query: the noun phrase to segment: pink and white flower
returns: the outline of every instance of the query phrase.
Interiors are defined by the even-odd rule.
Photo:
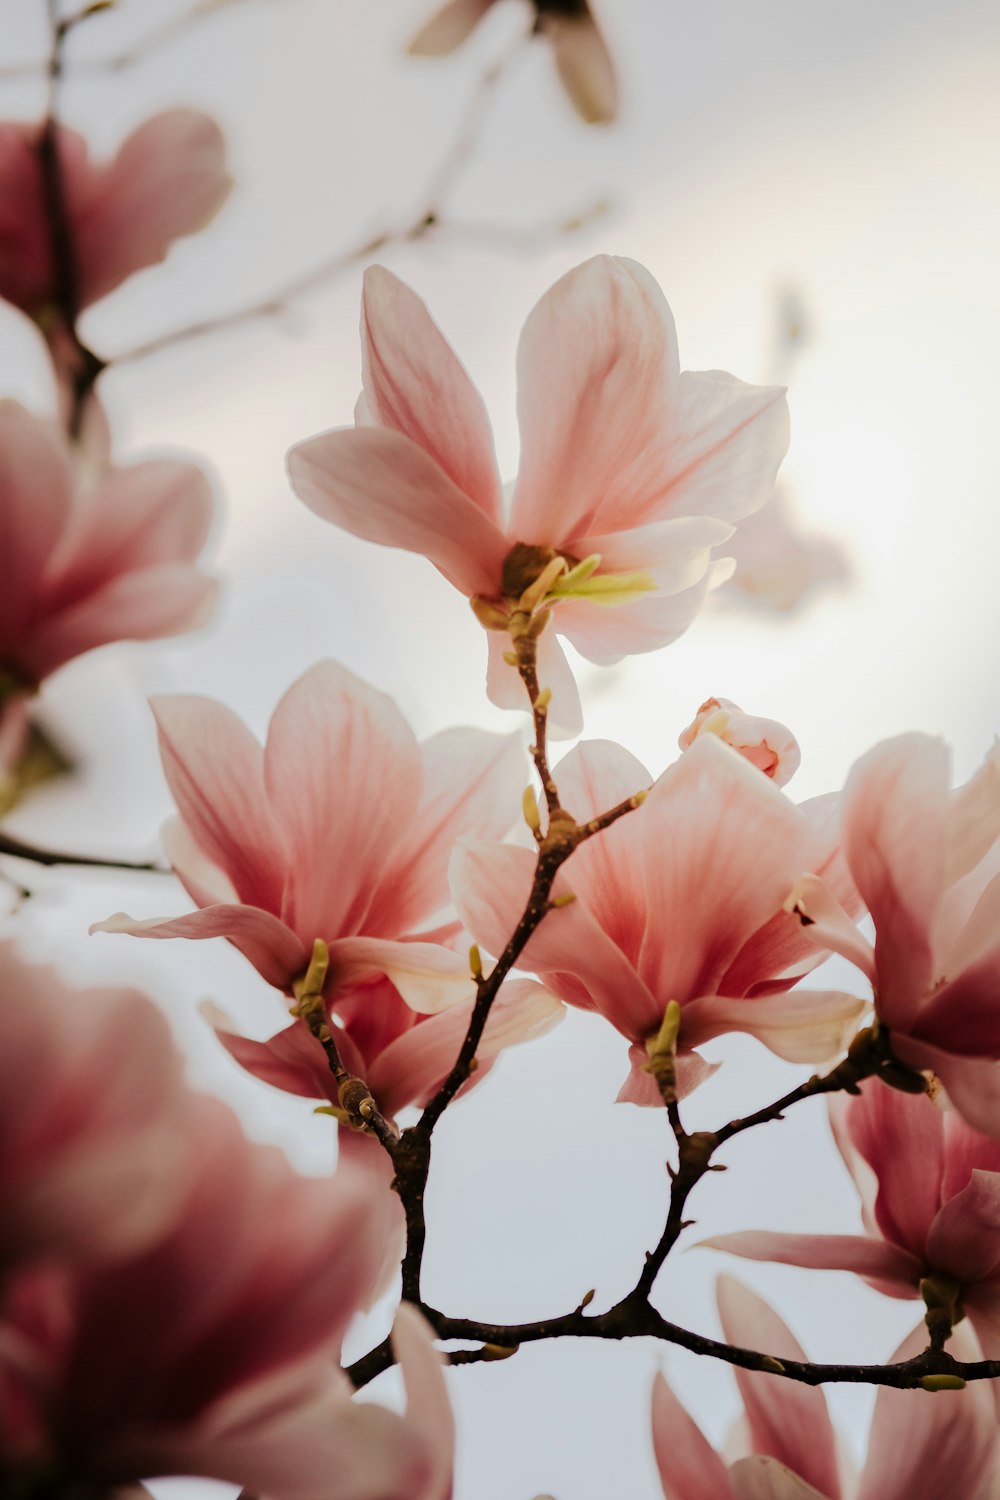
[[[570,271],[542,298],[523,328],[518,357],[521,463],[510,499],[505,501],[483,401],[419,298],[386,270],[375,266],[366,273],[362,320],[364,392],[354,428],[325,433],[293,448],[288,465],[295,492],[320,516],[365,539],[423,554],[492,622],[487,686],[492,701],[506,707],[524,707],[524,692],[516,672],[505,660],[505,619],[523,593],[559,558],[568,569],[547,594],[553,622],[538,641],[540,683],[554,692],[549,721],[556,732],[576,734],[581,726],[579,697],[555,631],[591,660],[604,664],[665,645],[679,636],[696,616],[711,581],[710,551],[731,536],[733,524],[765,501],[788,442],[788,422],[783,390],[750,386],[720,372],[680,372],[672,315],[654,279],[636,262],[603,256]]]
[[[446,871],[455,840],[463,835],[503,836],[518,815],[524,778],[524,752],[519,737],[462,729],[446,731],[419,745],[395,704],[332,661],[315,665],[289,689],[274,713],[264,748],[231,711],[208,699],[184,695],[153,700],[164,770],[182,816],[166,830],[166,845],[175,870],[199,910],[176,918],[138,921],[120,913],[93,929],[151,937],[228,938],[270,983],[290,996],[307,969],[316,939],[326,943],[330,960],[324,995],[346,1066],[360,1070],[386,1114],[425,1095],[450,1068],[465,1030],[474,993],[465,944],[456,952],[459,930],[450,905]],[[270,1083],[310,1097],[333,1098],[326,1059],[300,1019],[265,1044],[236,1036],[224,1020],[216,1028],[237,1060]],[[484,1062],[500,1048],[552,1025],[562,1008],[536,984],[505,986],[487,1035]]]
[[[803,868],[835,870],[838,846],[826,798],[810,813],[796,806],[742,756],[712,735],[701,736],[653,785],[642,805],[578,848],[555,882],[554,895],[573,892],[574,902],[547,915],[519,960],[567,1003],[603,1014],[631,1043],[632,1072],[619,1098],[638,1103],[661,1103],[655,1084],[643,1067],[672,1000],[682,1007],[678,1046],[681,1055],[726,1031],[745,1031],[789,1061],[823,1062],[844,1048],[854,1033],[864,1003],[845,994],[801,995],[790,987],[817,957],[782,907]],[[534,858],[530,850],[467,843],[459,847],[452,864],[452,885],[459,914],[478,941],[491,952],[500,952],[523,907],[531,885]],[[557,767],[562,803],[583,822],[650,785],[648,772],[628,752],[608,742],[588,742],[575,747]]]
[[[797,740],[786,726],[777,721],[746,714],[732,700],[712,697],[702,703],[695,718],[679,737],[678,746],[685,751],[701,734],[713,734],[737,750],[755,767],[769,777],[779,786],[785,785],[799,768],[801,753]]]
[[[217,124],[207,115],[191,109],[172,109],[146,120],[124,142],[108,164],[91,163],[83,137],[61,126],[56,141],[74,255],[75,300],[78,310],[104,297],[132,274],[163,259],[173,241],[205,227],[223,203],[232,184],[225,167],[223,138]],[[46,330],[60,303],[40,155],[43,126],[7,122],[0,124],[0,296],[35,318]]]
[[[838,1456],[838,1443],[822,1391],[771,1374],[735,1370],[746,1413],[746,1429],[739,1446],[746,1455],[729,1464],[712,1447],[661,1375],[656,1378],[653,1394],[653,1443],[665,1500],[936,1500],[944,1496],[983,1500],[998,1459],[995,1406],[988,1382],[978,1382],[959,1392],[928,1393],[883,1388],[878,1392],[864,1467],[858,1476],[849,1475]],[[805,1355],[788,1328],[768,1304],[740,1284],[725,1278],[719,1285],[719,1305],[726,1339],[734,1345],[754,1348],[779,1358],[805,1360]],[[914,1356],[926,1345],[925,1330],[917,1329],[892,1356],[894,1362]],[[959,1339],[959,1358],[976,1359],[980,1354],[972,1338]]]
[[[912,733],[878,745],[853,767],[843,794],[844,856],[876,928],[874,949],[854,927],[823,882],[807,877],[798,890],[798,908],[810,922],[807,932],[815,942],[848,958],[871,980],[878,1019],[889,1035],[893,1052],[907,1067],[936,1073],[957,1110],[977,1129],[1000,1137],[1000,746],[994,746],[977,774],[959,790],[949,791],[949,756],[943,741]]]
[[[54,424],[33,416],[15,402],[0,402],[0,551],[4,564],[3,588],[0,592],[0,697],[30,691],[65,662],[99,646],[119,640],[153,639],[193,629],[205,620],[215,600],[218,585],[195,567],[212,520],[212,496],[204,474],[191,464],[165,459],[105,470],[96,477],[86,474]]]

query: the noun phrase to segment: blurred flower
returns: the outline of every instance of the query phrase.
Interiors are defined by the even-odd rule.
[[[912,1500],[918,1496],[981,1500],[997,1465],[996,1412],[988,1383],[979,1382],[959,1393],[938,1392],[930,1402],[912,1390],[880,1389],[876,1400],[864,1469],[855,1480],[838,1460],[836,1436],[822,1391],[785,1378],[736,1368],[735,1372],[746,1411],[746,1429],[740,1433],[740,1450],[750,1453],[729,1466],[708,1442],[661,1375],[656,1378],[653,1393],[653,1442],[665,1500]],[[757,1348],[778,1358],[806,1359],[792,1333],[765,1301],[728,1277],[719,1284],[719,1308],[726,1339],[736,1346]],[[916,1329],[891,1358],[893,1363],[916,1355],[925,1346],[925,1329]],[[980,1357],[974,1340],[959,1338],[956,1354],[969,1360]]]
[[[679,1054],[728,1031],[745,1031],[789,1061],[821,1062],[841,1051],[852,1037],[865,1004],[850,995],[789,992],[806,965],[819,961],[781,907],[803,868],[835,869],[838,849],[826,798],[811,813],[794,805],[740,755],[711,735],[701,736],[654,784],[641,806],[580,847],[555,882],[555,895],[572,891],[575,901],[548,914],[518,960],[566,1002],[604,1015],[631,1043],[632,1072],[619,1098],[635,1103],[660,1104],[659,1092],[644,1066],[672,1000],[680,1004]],[[459,913],[477,940],[492,953],[501,951],[530,890],[535,856],[520,848],[461,844],[452,862],[452,886]],[[561,801],[583,822],[650,784],[648,773],[627,751],[606,741],[578,745],[557,767]],[[705,1075],[706,1065],[697,1057],[687,1063],[687,1087]]]
[[[80,309],[102,298],[133,273],[162,260],[174,240],[205,227],[223,203],[232,185],[224,162],[224,141],[213,119],[192,109],[172,109],[148,119],[126,138],[111,163],[96,165],[89,160],[86,143],[78,133],[60,126],[56,140],[71,242],[76,305]],[[40,157],[43,126],[7,122],[0,124],[0,297],[23,309],[48,332],[54,314],[61,314],[59,274],[53,255],[53,234]]]
[[[802,530],[792,512],[785,492],[779,488],[756,513],[741,524],[735,536],[722,550],[736,561],[735,571],[719,592],[719,602],[736,603],[737,599],[777,612],[792,611],[810,595],[826,586],[848,582],[851,572],[846,554],[839,543],[830,538]]]
[[[63,982],[54,968],[23,963],[8,942],[0,944],[0,1270],[31,1255],[56,1254],[87,1258],[118,1256],[142,1247],[162,1229],[188,1185],[195,1147],[183,1113],[182,1063],[162,1017],[145,997],[132,990],[105,988],[76,989]]]
[[[967,1314],[987,1358],[1000,1358],[1000,1143],[973,1130],[955,1112],[942,1110],[924,1095],[909,1095],[870,1080],[857,1098],[831,1100],[830,1111],[836,1142],[861,1197],[865,1235],[800,1234],[754,1231],[723,1235],[703,1243],[748,1258],[812,1268],[853,1271],[885,1295],[913,1299],[925,1291],[929,1302],[947,1309],[952,1323]]]
[[[559,74],[567,95],[580,117],[588,124],[607,123],[615,119],[618,105],[615,72],[607,46],[595,20],[588,0],[532,0],[535,16],[535,32],[551,42]],[[413,55],[436,56],[450,53],[464,41],[491,8],[496,0],[447,0],[411,41],[408,51]]]
[[[11,400],[0,403],[0,555],[4,560],[4,584],[0,599],[0,701],[28,693],[65,662],[96,647],[118,640],[156,638],[190,630],[204,621],[214,602],[217,585],[194,567],[212,520],[212,499],[205,475],[192,464],[163,460],[106,470],[94,477],[85,472],[55,425],[33,416]]]
[[[879,1023],[888,1031],[893,1053],[910,1068],[933,1071],[940,1079],[956,1109],[975,1127],[1000,1138],[1000,744],[994,745],[980,770],[963,788],[949,792],[949,753],[943,741],[912,733],[881,743],[861,759],[851,771],[843,796],[844,851],[852,876],[875,924],[874,950],[849,920],[823,882],[807,876],[796,892],[797,908],[808,924],[805,931],[819,945],[849,959],[871,980]]]
[[[668,644],[685,630],[699,610],[713,576],[709,550],[732,535],[732,524],[764,502],[787,444],[787,410],[782,390],[748,386],[721,372],[680,373],[673,320],[656,282],[635,262],[598,256],[564,276],[541,300],[523,328],[518,358],[522,464],[508,505],[503,495],[483,400],[418,298],[391,274],[376,266],[366,274],[362,322],[364,390],[355,428],[326,433],[292,449],[288,466],[296,493],[319,515],[368,540],[425,554],[475,605],[489,632],[488,693],[500,707],[524,707],[525,693],[516,671],[505,659],[507,617],[527,590],[542,589],[553,622],[537,642],[540,686],[553,690],[549,724],[555,732],[578,733],[582,722],[577,689],[553,631],[558,631],[589,659],[605,664]]]
[[[306,972],[316,938],[327,944],[330,959],[324,992],[346,1066],[359,1070],[387,1114],[425,1093],[452,1066],[475,992],[466,954],[451,947],[460,931],[450,906],[446,867],[456,838],[466,834],[501,837],[515,822],[525,776],[521,739],[470,729],[447,730],[420,746],[394,703],[330,660],[310,669],[286,694],[275,711],[263,749],[233,713],[211,700],[189,695],[153,700],[165,772],[182,817],[167,828],[166,843],[175,871],[201,910],[178,918],[137,921],[121,913],[91,929],[155,938],[224,936],[243,952],[269,983],[291,995]],[[237,1060],[268,1082],[310,1097],[335,1097],[325,1057],[301,1019],[263,1045],[234,1035],[226,1019],[215,1016],[218,1032]],[[539,986],[512,986],[498,1007],[483,1056],[552,1024],[561,1009]]]
[[[693,722],[680,735],[678,743],[682,750],[687,749],[701,734],[712,733],[735,749],[779,786],[785,785],[799,768],[801,753],[794,735],[780,722],[745,714],[735,703],[727,699],[709,698],[701,706]]]
[[[45,1496],[78,1495],[85,1483],[100,1489],[163,1474],[197,1475],[230,1481],[277,1500],[447,1500],[454,1432],[442,1375],[426,1326],[410,1309],[399,1311],[394,1342],[408,1387],[409,1407],[403,1418],[370,1404],[353,1404],[350,1384],[337,1366],[341,1340],[379,1265],[385,1218],[383,1200],[372,1196],[370,1177],[347,1164],[330,1183],[297,1177],[276,1148],[250,1145],[227,1108],[208,1098],[193,1100],[198,1140],[195,1180],[169,1230],[143,1253],[111,1268],[88,1270],[46,1262],[12,1277],[0,1302],[0,1479],[18,1493],[43,1479]]]

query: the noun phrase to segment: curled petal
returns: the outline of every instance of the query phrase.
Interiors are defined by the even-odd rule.
[[[383,973],[389,979],[412,1010],[424,1015],[435,1015],[474,998],[475,989],[467,958],[435,943],[414,941],[393,941],[377,938],[355,937],[337,940],[329,945],[331,972],[334,983],[347,983]]]
[[[744,1231],[710,1238],[701,1242],[702,1247],[722,1250],[748,1259],[770,1261],[804,1268],[851,1271],[874,1283],[886,1294],[901,1297],[916,1297],[919,1280],[924,1273],[922,1263],[901,1249],[862,1236],[842,1235],[811,1235],[762,1231]]]
[[[225,937],[243,953],[268,983],[283,991],[289,990],[294,979],[305,970],[308,956],[304,947],[294,933],[270,912],[251,906],[215,905],[177,918],[136,920],[124,913],[118,913],[90,927],[90,932],[124,933],[136,936],[160,939],[179,937],[198,939]]]
[[[866,1002],[846,993],[798,990],[740,998],[717,995],[698,998],[686,1004],[683,1013],[683,1034],[689,1046],[700,1045],[714,1037],[739,1030],[755,1037],[777,1056],[794,1063],[826,1063],[844,1052],[855,1035],[868,1007]]]

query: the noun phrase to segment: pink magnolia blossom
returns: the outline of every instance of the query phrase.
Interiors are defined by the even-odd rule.
[[[806,879],[798,892],[798,908],[812,922],[807,931],[815,941],[854,962],[872,982],[877,1014],[897,1057],[911,1068],[935,1072],[956,1107],[974,1127],[1000,1138],[1000,746],[994,746],[978,773],[958,791],[949,791],[949,755],[943,742],[913,733],[877,745],[852,769],[843,797],[844,852],[853,877],[875,924],[874,950],[850,922],[821,881]]]
[[[195,567],[212,519],[212,499],[204,474],[191,464],[162,460],[107,470],[94,479],[83,472],[55,425],[33,416],[13,401],[0,402],[0,557],[4,562],[0,596],[0,697],[29,692],[65,662],[96,647],[118,640],[157,638],[192,629],[203,621],[214,603],[217,585]]]
[[[112,162],[96,165],[89,160],[86,143],[74,130],[59,128],[57,146],[73,245],[77,305],[81,308],[104,297],[134,272],[163,260],[173,240],[201,229],[215,215],[232,184],[225,168],[223,139],[217,124],[207,116],[192,109],[172,109],[146,120],[122,144]],[[8,122],[0,124],[0,295],[46,325],[59,302],[50,223],[39,156],[42,126]]]
[[[185,1123],[182,1063],[163,1019],[147,999],[132,990],[107,988],[75,989],[63,982],[53,968],[22,962],[9,942],[0,944],[0,1269],[36,1254],[57,1254],[89,1259],[120,1255],[142,1246],[161,1230],[188,1185],[195,1145]]]
[[[326,433],[295,447],[288,458],[292,485],[311,510],[362,538],[426,555],[455,587],[472,599],[489,625],[488,695],[502,707],[524,707],[524,689],[505,659],[505,619],[523,593],[560,557],[571,571],[551,585],[552,626],[538,640],[540,683],[554,692],[549,719],[555,732],[577,734],[582,723],[577,689],[554,632],[564,635],[589,659],[604,664],[665,645],[684,632],[703,602],[710,580],[709,550],[732,535],[732,524],[764,502],[787,444],[787,411],[782,390],[749,386],[721,372],[680,373],[672,315],[654,279],[633,261],[602,256],[569,272],[542,298],[523,328],[518,355],[521,463],[509,502],[504,498],[483,401],[421,301],[388,271],[375,266],[366,273],[362,320],[364,391],[355,428]],[[597,569],[582,577],[578,563]]]
[[[833,539],[803,530],[794,516],[785,492],[779,487],[758,511],[741,524],[735,536],[724,550],[736,560],[735,572],[718,593],[719,602],[746,602],[774,612],[791,612],[811,595],[831,585],[843,585],[850,579],[851,570],[843,548]]]
[[[271,984],[290,995],[306,971],[317,938],[328,945],[330,963],[324,995],[346,1066],[360,1070],[386,1114],[425,1095],[452,1065],[466,1027],[473,994],[466,944],[456,953],[458,927],[450,908],[446,871],[454,842],[462,834],[504,835],[516,817],[524,778],[523,748],[518,737],[451,729],[420,746],[394,703],[332,661],[314,666],[289,689],[274,713],[263,749],[235,715],[210,699],[182,695],[153,700],[165,773],[182,817],[165,834],[174,869],[200,909],[178,918],[136,921],[120,913],[93,929],[157,938],[226,936]],[[236,1059],[267,1082],[310,1097],[335,1098],[324,1054],[299,1019],[266,1044],[236,1036],[224,1018],[216,1028]],[[495,1014],[482,1059],[519,1037],[532,1035],[557,1020],[561,1007],[537,986],[510,985]]]
[[[587,0],[532,0],[535,13],[535,32],[550,40],[559,74],[567,95],[580,116],[588,124],[611,122],[617,114],[617,85],[610,55]],[[414,55],[437,56],[449,53],[461,44],[490,10],[496,0],[446,0],[445,5],[432,16],[410,43],[409,50]]]
[[[988,1358],[1000,1357],[1000,1143],[972,1129],[955,1111],[941,1109],[925,1096],[906,1095],[870,1079],[858,1098],[831,1100],[831,1117],[837,1144],[861,1196],[865,1235],[804,1235],[753,1231],[721,1236],[707,1242],[712,1247],[751,1258],[815,1268],[853,1271],[886,1295],[903,1298],[919,1297],[924,1279],[934,1282],[930,1295],[943,1305],[953,1306],[956,1318],[966,1313]]]
[[[978,1382],[959,1392],[926,1392],[882,1388],[877,1395],[864,1468],[853,1478],[838,1460],[836,1438],[822,1390],[767,1374],[735,1370],[746,1413],[745,1455],[729,1465],[712,1447],[661,1375],[656,1378],[653,1394],[653,1443],[665,1500],[945,1500],[984,1500],[998,1464],[996,1413],[988,1382]],[[768,1304],[738,1283],[726,1279],[719,1286],[719,1306],[726,1338],[735,1345],[752,1347],[780,1358],[804,1360],[805,1355],[790,1331]],[[925,1330],[917,1328],[893,1355],[893,1362],[915,1356],[926,1344]],[[974,1339],[960,1339],[959,1357],[979,1358]]]
[[[576,900],[546,916],[520,961],[567,1003],[603,1014],[631,1043],[632,1073],[619,1098],[638,1103],[659,1104],[656,1086],[642,1067],[671,1000],[682,1006],[678,1048],[683,1054],[718,1035],[739,1029],[755,1036],[778,1055],[793,1061],[822,1062],[842,1050],[853,1034],[864,1003],[841,993],[802,996],[789,988],[817,957],[782,907],[802,868],[837,870],[837,847],[827,799],[800,810],[738,753],[710,735],[700,737],[657,781],[640,807],[577,849],[555,883],[555,895],[572,891]],[[452,864],[452,885],[460,915],[478,942],[499,953],[523,908],[531,884],[534,856],[525,848],[460,845]],[[649,774],[628,752],[606,741],[577,746],[558,766],[557,779],[564,804],[578,820],[586,820],[649,785]]]
[[[682,750],[687,749],[700,734],[712,733],[735,749],[779,786],[785,785],[799,767],[801,755],[797,741],[789,729],[780,722],[746,714],[731,700],[711,697],[702,704],[695,718],[679,737],[678,744]]]
[[[400,1310],[394,1341],[410,1395],[406,1417],[352,1402],[349,1382],[336,1366],[345,1327],[369,1289],[384,1232],[383,1199],[371,1195],[368,1175],[343,1167],[331,1184],[296,1176],[275,1148],[250,1145],[225,1106],[204,1098],[198,1102],[198,1174],[169,1231],[144,1252],[111,1268],[90,1271],[41,1263],[14,1276],[0,1305],[0,1477],[11,1482],[42,1469],[50,1475],[48,1495],[79,1493],[72,1484],[115,1485],[162,1474],[191,1474],[233,1481],[270,1500],[445,1500],[450,1492],[452,1422],[438,1357],[416,1312]]]

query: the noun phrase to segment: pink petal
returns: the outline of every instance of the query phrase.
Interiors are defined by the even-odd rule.
[[[360,931],[385,862],[406,827],[420,793],[420,761],[415,737],[393,701],[336,663],[328,660],[309,669],[285,694],[272,717],[264,753],[264,779],[273,816],[288,842],[288,871],[282,915],[309,949],[317,936],[331,941]]]
[[[946,1111],[944,1121],[945,1149],[944,1174],[941,1187],[941,1202],[946,1202],[968,1184],[973,1170],[979,1169],[993,1173],[1000,1173],[1000,1143],[974,1130],[954,1111]]]
[[[631,603],[605,608],[585,600],[572,600],[557,607],[555,614],[556,629],[587,659],[601,665],[612,665],[627,655],[656,650],[670,644],[686,631],[703,606],[710,587],[710,577],[707,573],[699,582],[673,595],[646,594]]]
[[[751,1453],[772,1456],[832,1500],[839,1500],[840,1485],[833,1429],[822,1390],[736,1367],[735,1374],[750,1425]],[[716,1290],[725,1339],[732,1345],[758,1350],[781,1359],[806,1360],[806,1355],[785,1324],[764,1300],[730,1277],[722,1276]]]
[[[940,1500],[944,1496],[978,1496],[994,1466],[996,1447],[996,1413],[993,1396],[985,1382],[977,1382],[963,1390],[926,1393],[882,1388],[877,1395],[866,1462],[859,1484],[857,1500]],[[916,1355],[926,1344],[926,1331],[920,1326],[892,1356],[892,1363]],[[965,1357],[977,1357],[971,1351],[961,1350]]]
[[[544,632],[538,643],[537,672],[540,688],[548,687],[552,693],[548,716],[549,736],[554,739],[573,738],[583,730],[583,718],[578,689],[568,662],[555,634],[559,627],[557,618]],[[528,710],[529,705],[526,691],[516,669],[503,660],[504,652],[511,650],[508,636],[492,631],[487,633],[488,647],[487,694],[491,702],[500,708]]]
[[[938,1211],[945,1156],[944,1114],[924,1096],[906,1095],[874,1079],[865,1081],[860,1097],[840,1106],[841,1127],[847,1141],[869,1166],[878,1179],[878,1192],[873,1206],[875,1220],[881,1233],[892,1243],[924,1261],[928,1231]]]
[[[225,167],[223,134],[209,116],[191,109],[170,109],[147,120],[125,140],[112,164],[97,175],[86,205],[78,205],[73,217],[82,302],[91,303],[104,296],[134,272],[163,260],[173,240],[202,229],[214,216],[227,196],[232,183]]]
[[[392,911],[397,931],[416,931],[450,905],[446,871],[454,845],[460,837],[502,838],[520,817],[522,791],[527,775],[527,759],[520,734],[502,736],[472,729],[452,729],[434,736],[420,746],[423,774],[420,802],[410,820],[412,831],[385,868],[372,907],[370,926],[377,922],[377,913],[383,904]]]
[[[965,1187],[944,1204],[931,1225],[927,1240],[927,1258],[930,1265],[967,1283],[988,1279],[1000,1263],[1000,1173],[975,1169]]]
[[[713,733],[740,752],[779,786],[786,784],[800,764],[801,754],[797,741],[787,726],[777,721],[744,713],[737,704],[728,699],[712,697],[703,703],[693,721],[680,735],[678,743],[682,750],[688,748],[701,733]]]
[[[175,817],[167,821],[161,832],[161,840],[168,860],[175,874],[198,907],[225,904],[239,904],[239,896],[229,877],[206,856],[181,818]]]
[[[1000,1060],[1000,940],[948,983],[944,984],[920,1010],[912,1027],[912,1036],[954,1052]],[[999,902],[994,898],[990,903],[989,915],[992,921]],[[1000,899],[1000,884],[993,894]]]
[[[435,943],[356,937],[336,940],[329,945],[331,979],[333,986],[352,983],[376,975],[386,975],[410,1008],[420,1014],[433,1015],[474,998],[475,986],[470,974],[468,958]]]
[[[954,1108],[973,1128],[995,1139],[1000,1139],[1000,1063],[988,1058],[966,1056],[952,1053],[922,1040],[900,1035],[893,1035],[893,1050],[900,1060],[918,1070],[930,1070],[940,1079]]]
[[[126,933],[135,936],[162,939],[177,937],[197,939],[224,937],[243,953],[268,983],[283,991],[288,990],[294,978],[305,970],[307,959],[306,950],[293,932],[272,914],[257,907],[217,905],[178,918],[137,920],[124,913],[116,913],[104,921],[91,925],[90,932]]]
[[[775,1459],[767,1456],[754,1455],[740,1460],[733,1465],[730,1471],[731,1491],[736,1500],[827,1500],[827,1498]]]
[[[601,256],[571,271],[546,293],[525,323],[518,352],[518,407],[522,445],[521,467],[513,499],[509,534],[516,540],[558,547],[572,537],[602,530],[624,530],[660,518],[653,504],[663,486],[663,432],[677,388],[678,362],[673,319],[658,286],[646,270],[633,261]],[[599,524],[605,515],[615,517],[609,526]]]
[[[0,296],[31,314],[37,313],[52,296],[52,266],[51,235],[48,223],[38,148],[41,126],[9,121],[0,123]],[[66,181],[87,172],[85,143],[76,132],[61,130],[58,137],[59,163]]]
[[[874,984],[876,972],[874,951],[829,888],[818,876],[807,874],[795,886],[794,895],[796,907],[808,920],[802,924],[806,938],[818,948],[839,954],[853,964]]]
[[[856,1034],[868,1005],[854,996],[839,992],[795,991],[738,998],[719,995],[701,997],[685,1004],[683,1014],[683,1035],[688,1046],[700,1045],[714,1037],[739,1030],[755,1037],[777,1056],[794,1063],[826,1063],[844,1052]]]
[[[844,845],[853,877],[875,923],[879,1014],[892,1029],[908,1029],[920,999],[934,978],[930,930],[943,893],[948,803],[948,756],[944,743],[913,733],[880,744],[854,766],[845,788],[843,810]]]
[[[1000,837],[1000,742],[991,748],[983,764],[970,780],[951,794],[949,807],[945,883],[949,887],[970,872],[985,856]]]
[[[643,1107],[663,1108],[663,1100],[656,1082],[644,1066],[648,1060],[649,1054],[645,1045],[632,1043],[628,1050],[629,1072],[616,1097],[616,1103],[630,1103]],[[676,1059],[676,1083],[678,1098],[683,1099],[688,1097],[721,1067],[721,1063],[709,1063],[696,1052],[681,1052]]]
[[[424,555],[464,594],[494,597],[500,593],[502,563],[511,545],[491,519],[459,488],[417,444],[389,429],[372,427],[327,432],[294,447],[288,457],[289,476],[295,492],[313,512],[360,538]]]
[[[373,265],[365,273],[362,309],[362,344],[363,378],[369,418],[413,440],[449,478],[497,526],[502,525],[500,480],[496,465],[491,430],[483,399],[433,321],[424,303],[401,281],[383,267]]]
[[[270,813],[264,781],[263,750],[253,735],[231,710],[209,698],[192,695],[172,695],[151,699],[166,779],[188,831],[203,854],[231,880],[242,902],[279,914],[289,858],[284,831]]]
[[[325,1099],[334,1104],[338,1104],[337,1087],[323,1050],[301,1020],[296,1020],[265,1042],[254,1040],[235,1030],[227,1016],[214,1005],[202,1004],[201,1012],[212,1027],[219,1041],[238,1064],[254,1077],[285,1092],[312,1099]]]
[[[71,513],[73,478],[69,454],[54,425],[34,417],[14,401],[0,402],[0,555],[4,560],[4,583],[0,595],[0,654],[15,668],[24,652],[33,645],[35,624],[42,602],[42,577],[49,557]]]
[[[429,1462],[429,1471],[418,1493],[411,1490],[407,1496],[417,1500],[449,1500],[454,1459],[455,1427],[443,1372],[443,1360],[434,1347],[432,1330],[416,1310],[403,1302],[397,1312],[391,1336],[393,1351],[402,1372],[407,1400],[405,1423],[424,1441]]]
[[[495,0],[449,0],[431,16],[410,43],[407,50],[413,55],[438,56],[450,53],[463,42],[488,11]]]
[[[876,1284],[881,1292],[897,1297],[914,1297],[924,1269],[921,1263],[900,1249],[862,1236],[844,1235],[814,1235],[760,1231],[743,1231],[714,1237],[700,1242],[702,1247],[722,1250],[748,1259],[770,1261],[804,1268],[851,1271]]]
[[[652,1429],[654,1450],[665,1500],[731,1500],[732,1492],[726,1467],[687,1411],[679,1401],[662,1375],[658,1374],[654,1382],[652,1400]]]
[[[547,914],[519,958],[519,967],[536,971],[567,1002],[600,1011],[631,1040],[642,1041],[659,1027],[664,1012],[629,962],[581,899]],[[501,953],[519,921],[530,890],[535,861],[531,851],[505,845],[459,845],[452,860],[451,879],[454,900],[465,925],[488,952]],[[556,892],[571,888],[572,861],[565,882],[557,881]]]
[[[556,63],[562,84],[578,115],[588,124],[609,123],[617,117],[617,87],[614,69],[608,49],[592,17],[587,14],[581,17],[559,18],[546,29],[550,32]]]

